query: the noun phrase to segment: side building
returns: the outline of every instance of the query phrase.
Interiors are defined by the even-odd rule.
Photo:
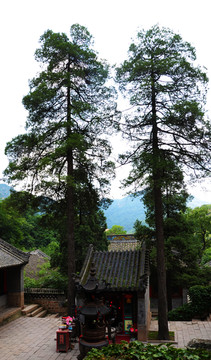
[[[22,251],[1,239],[0,240],[0,307],[6,306],[9,307],[24,307],[24,279],[23,274],[24,266],[28,263],[29,259],[29,254]]]

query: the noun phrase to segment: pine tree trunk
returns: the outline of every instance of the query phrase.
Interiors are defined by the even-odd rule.
[[[67,250],[68,252],[67,256],[68,262],[68,314],[73,316],[75,301],[75,285],[73,275],[75,272],[75,252],[74,229],[74,175],[73,170],[74,172],[73,161],[73,150],[70,146],[67,151]],[[71,109],[70,88],[68,85],[67,90],[67,141],[71,136]],[[68,80],[70,77],[70,59],[69,57],[67,69],[68,73]]]
[[[67,188],[67,245],[68,257],[67,255],[68,263],[68,314],[70,315],[74,315],[73,312],[75,301],[75,286],[73,278],[73,274],[75,273],[75,252],[74,229],[74,201],[73,196],[74,198],[73,185],[69,183],[68,183]],[[68,182],[71,182],[73,167],[72,152],[70,149],[68,156]]]
[[[165,259],[164,248],[164,236],[163,215],[163,211],[162,194],[161,185],[162,175],[161,177],[162,170],[160,162],[160,155],[158,141],[157,114],[156,116],[156,95],[154,84],[154,75],[153,70],[151,75],[152,79],[152,131],[153,153],[153,188],[154,198],[155,220],[156,237],[157,245],[157,264],[158,286],[158,333],[159,339],[164,340],[168,340],[169,338],[168,322],[167,315],[167,300],[166,277]]]
[[[168,322],[167,315],[167,300],[166,277],[165,261],[164,248],[164,238],[163,225],[162,202],[162,195],[158,185],[157,187],[155,183],[154,187],[154,191],[155,213],[156,233],[157,245],[157,263],[158,285],[158,333],[159,339],[168,340],[169,338]]]

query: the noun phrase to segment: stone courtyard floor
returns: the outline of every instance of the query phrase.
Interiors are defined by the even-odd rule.
[[[169,327],[169,331],[174,331],[175,335],[175,340],[177,344],[174,346],[181,348],[185,348],[190,340],[197,338],[200,339],[207,339],[211,340],[211,321],[204,321],[194,320],[192,321],[169,321],[168,323]],[[154,321],[151,321],[150,330],[157,330],[158,328],[158,324],[156,320],[152,320]]]
[[[79,354],[78,347],[78,343],[74,343],[74,348],[66,353],[64,352],[56,352],[56,332],[61,319],[48,317],[42,318],[37,318],[23,317],[23,316],[0,327],[0,359],[5,360],[12,360],[16,359],[23,360],[57,360],[55,359],[64,360],[77,360],[77,355]],[[177,343],[175,346],[180,347],[185,347],[190,340],[194,338],[209,339],[211,340],[211,321],[174,322],[170,321],[169,324],[169,330],[175,332],[175,339]],[[150,330],[157,330],[157,321],[152,320]]]

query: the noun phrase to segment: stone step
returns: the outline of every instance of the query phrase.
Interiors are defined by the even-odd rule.
[[[34,317],[36,316],[43,311],[43,307],[39,306],[40,307],[37,307],[34,311],[27,315],[27,316]]]
[[[53,314],[49,313],[48,312],[47,317],[54,318],[59,318],[60,316],[60,314],[58,313]]]
[[[31,313],[36,310],[39,306],[38,304],[32,304],[24,306],[24,309],[22,309],[22,315],[27,315]]]
[[[31,304],[26,306],[25,306],[23,310],[22,311],[22,315],[26,315],[28,317],[43,317],[47,314],[47,310],[43,309],[43,307],[37,304]]]
[[[41,318],[45,317],[47,313],[47,310],[44,309],[36,315],[36,317]]]

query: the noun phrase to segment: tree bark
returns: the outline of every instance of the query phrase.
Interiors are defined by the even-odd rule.
[[[72,179],[73,167],[72,154],[72,150],[68,150],[68,174],[67,197],[67,241],[68,257],[67,255],[68,263],[68,313],[69,315],[73,315],[73,311],[75,302],[75,286],[74,282],[73,275],[75,272],[75,252],[74,229],[74,191],[72,183],[71,185]]]
[[[67,245],[68,257],[67,255],[68,263],[68,315],[74,315],[75,295],[75,285],[73,275],[75,272],[75,252],[74,229],[74,179],[73,152],[73,148],[68,146],[67,153]],[[68,84],[67,89],[67,141],[71,135],[71,109],[70,88]],[[68,81],[70,76],[70,61],[69,59],[67,68],[68,74]]]
[[[166,277],[165,259],[164,246],[164,237],[163,224],[162,201],[162,196],[160,188],[155,181],[154,188],[154,193],[155,215],[156,232],[157,248],[157,264],[158,286],[158,333],[159,339],[165,340],[169,340],[168,320],[167,315],[167,300]]]
[[[159,339],[164,340],[169,340],[169,335],[167,313],[167,300],[166,277],[165,259],[164,248],[164,237],[163,214],[162,191],[161,186],[161,182],[162,178],[161,174],[162,170],[160,162],[160,156],[158,140],[157,116],[156,113],[156,94],[154,84],[154,74],[152,69],[151,79],[152,77],[152,130],[153,152],[153,192],[154,198],[155,220],[156,239],[157,245],[157,265],[158,287],[158,333]]]

